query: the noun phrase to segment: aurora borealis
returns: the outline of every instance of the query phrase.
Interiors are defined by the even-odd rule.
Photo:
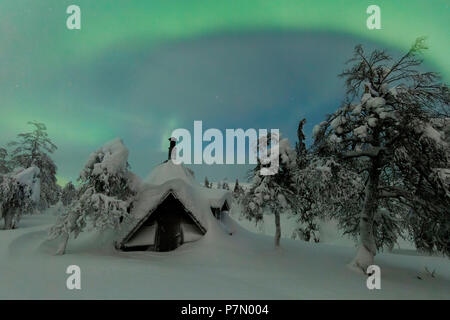
[[[50,135],[59,148],[54,157],[59,169],[58,174],[61,183],[75,179],[88,155],[106,141],[120,136],[130,150],[130,162],[133,171],[143,177],[155,165],[166,157],[167,137],[177,127],[192,128],[193,120],[202,120],[207,127],[226,128],[278,128],[294,142],[297,120],[305,116],[308,120],[307,132],[340,102],[343,96],[342,84],[337,77],[356,44],[361,43],[368,48],[385,48],[395,55],[407,50],[416,37],[427,36],[429,49],[425,56],[425,67],[441,73],[446,83],[450,79],[449,48],[449,1],[417,1],[386,0],[380,1],[346,0],[279,0],[179,0],[175,1],[131,0],[126,1],[96,0],[1,0],[0,5],[0,95],[1,99],[0,146],[14,138],[17,133],[27,130],[26,122],[32,119],[46,123]],[[197,176],[201,181],[206,174],[216,179],[241,177],[245,169],[222,166],[214,168],[201,168]],[[66,29],[66,9],[71,3],[80,6],[82,14],[82,30]],[[382,30],[367,30],[366,25],[366,8],[371,3],[381,7]]]

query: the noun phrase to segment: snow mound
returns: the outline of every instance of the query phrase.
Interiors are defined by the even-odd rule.
[[[193,185],[197,185],[192,171],[182,165],[175,164],[172,160],[169,160],[153,169],[145,181],[146,183],[154,185],[161,185],[171,180],[178,179],[182,180],[187,183]]]
[[[143,184],[143,183],[142,179],[130,171],[128,171],[127,178],[129,182],[129,188],[133,191],[137,193],[141,188]]]

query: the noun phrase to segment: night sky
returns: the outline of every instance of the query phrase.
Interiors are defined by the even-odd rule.
[[[297,122],[303,117],[307,117],[306,131],[310,140],[312,127],[339,106],[344,96],[343,82],[336,76],[341,72],[355,45],[361,43],[368,49],[386,48],[395,56],[407,50],[418,36],[427,36],[430,49],[425,55],[425,68],[440,72],[447,83],[450,78],[449,15],[448,0],[432,1],[294,0],[213,0],[143,1],[79,0],[0,0],[0,145],[4,145],[19,133],[28,130],[27,121],[36,120],[46,123],[50,135],[59,148],[54,155],[60,184],[76,178],[89,154],[107,141],[116,137],[122,138],[130,151],[129,161],[133,171],[143,177],[167,156],[167,139],[174,128],[193,129],[193,120],[203,120],[203,128],[277,128],[294,143]],[[245,176],[246,166],[192,166],[200,181],[207,175],[212,180]],[[374,3],[381,7],[382,30],[367,30],[366,25],[366,7]],[[80,5],[82,14],[82,30],[66,29],[66,8],[72,4]]]

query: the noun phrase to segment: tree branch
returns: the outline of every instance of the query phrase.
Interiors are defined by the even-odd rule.
[[[374,158],[372,157],[376,157],[380,154],[379,153],[384,149],[380,147],[373,147],[373,148],[365,150],[359,151],[351,151],[345,152],[342,154],[340,155],[344,158],[347,158],[364,157],[364,156]]]
[[[402,189],[398,187],[384,187],[379,189],[379,198],[398,198],[402,197],[406,199],[408,199],[412,196],[409,193]]]

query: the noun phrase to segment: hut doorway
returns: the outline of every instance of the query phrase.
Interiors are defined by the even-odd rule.
[[[171,251],[175,249],[182,244],[183,240],[181,225],[181,217],[179,212],[173,211],[169,211],[161,215],[157,221],[157,228],[155,242],[155,247],[156,251],[164,252]]]

